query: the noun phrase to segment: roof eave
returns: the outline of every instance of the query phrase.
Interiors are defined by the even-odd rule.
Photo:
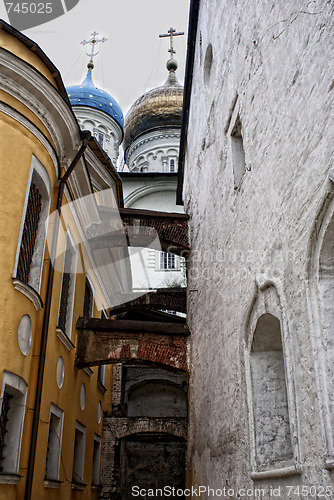
[[[192,83],[197,31],[200,2],[200,0],[191,0],[189,15],[189,20],[187,46],[187,54],[185,75],[184,90],[181,124],[181,131],[179,157],[178,168],[178,181],[176,203],[178,205],[183,205],[183,194],[184,172],[185,153],[187,140],[189,117],[189,113],[191,97]]]

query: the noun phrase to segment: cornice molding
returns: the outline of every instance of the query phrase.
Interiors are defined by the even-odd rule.
[[[169,129],[161,129],[157,131],[151,131],[137,138],[131,145],[126,153],[126,161],[128,165],[130,158],[138,148],[146,144],[153,142],[155,143],[162,140],[170,138],[175,139],[179,141],[181,132],[179,129],[167,128]],[[167,147],[164,143],[163,147]]]
[[[4,48],[0,48],[0,61],[1,73],[0,88],[4,90],[24,104],[27,107],[41,120],[48,130],[57,149],[58,155],[65,156],[64,143],[72,149],[76,148],[80,140],[80,132],[76,119],[72,110],[57,89],[53,86],[51,82],[28,63],[13,54]],[[64,139],[66,133],[70,138],[70,143]]]
[[[0,100],[0,111],[4,113],[9,116],[22,125],[34,135],[40,142],[44,146],[51,158],[55,168],[55,172],[57,179],[59,176],[59,164],[57,155],[52,145],[44,134],[38,129],[36,125],[19,112],[10,106]]]
[[[22,293],[34,304],[35,308],[37,311],[43,308],[43,302],[39,294],[30,286],[22,281],[18,278],[13,278],[13,284],[16,290],[17,290]]]
[[[57,327],[56,330],[57,336],[59,339],[69,351],[70,351],[75,348],[75,346],[70,339],[63,331],[61,328]]]

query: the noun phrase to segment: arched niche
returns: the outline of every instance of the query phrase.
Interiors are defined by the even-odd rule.
[[[250,354],[250,360],[252,392],[256,458],[257,465],[271,465],[272,463],[289,461],[293,457],[290,428],[286,382],[280,322],[277,317],[267,313],[260,316],[255,329]]]
[[[187,417],[187,400],[185,392],[179,385],[163,380],[153,380],[144,382],[132,387],[127,396],[127,417],[138,417],[142,416],[151,417]]]
[[[251,308],[246,329],[245,358],[251,453],[251,472],[253,479],[261,478],[262,473],[269,477],[273,477],[297,473],[296,464],[298,453],[295,404],[294,399],[294,385],[292,364],[289,353],[290,349],[283,326],[282,308],[280,298],[274,285],[266,282],[262,287],[258,288]]]

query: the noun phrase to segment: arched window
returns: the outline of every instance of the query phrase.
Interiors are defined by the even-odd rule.
[[[86,276],[85,287],[84,303],[83,312],[83,316],[87,318],[92,318],[94,315],[94,288],[88,276]]]
[[[28,293],[30,287],[39,294],[40,289],[46,237],[46,221],[49,214],[51,191],[51,185],[49,177],[44,167],[34,155],[32,160],[29,184],[27,190],[22,219],[14,271],[14,285],[29,296],[22,287],[29,285],[26,289]]]
[[[102,132],[98,132],[97,137],[98,142],[101,147],[103,148],[104,146],[104,134]]]
[[[251,346],[250,361],[254,430],[256,463],[258,467],[276,465],[286,462],[293,458],[289,417],[287,391],[280,322],[277,317],[268,313],[260,316],[257,322]]]
[[[58,320],[58,329],[70,339],[71,338],[72,328],[73,311],[75,291],[76,273],[78,252],[73,239],[69,231],[68,231],[66,239],[66,244],[64,258],[63,276],[62,281]]]
[[[57,481],[59,478],[59,474],[61,455],[64,412],[52,403],[51,404],[49,422],[49,429],[47,447],[46,461],[45,472],[45,480],[53,480]]]
[[[28,386],[22,378],[15,374],[4,370],[3,377],[0,404],[0,472],[10,474],[18,474],[19,468],[20,454],[26,402]]]
[[[182,388],[176,384],[165,381],[154,380],[142,383],[134,387],[128,394],[127,411],[127,416],[132,417],[144,416],[153,417],[187,417],[187,400],[186,395]]]

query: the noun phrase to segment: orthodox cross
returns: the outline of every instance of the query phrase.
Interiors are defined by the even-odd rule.
[[[166,34],[161,34],[160,33],[159,38],[168,37],[170,37],[170,49],[167,51],[171,53],[171,58],[173,58],[173,55],[176,53],[173,48],[173,36],[177,36],[184,35],[184,32],[176,32],[176,30],[171,27]]]
[[[91,38],[87,41],[85,40],[80,43],[83,45],[90,44],[91,46],[91,52],[90,54],[86,53],[90,58],[91,63],[92,62],[94,57],[99,53],[99,51],[95,52],[94,53],[95,45],[99,43],[103,43],[108,40],[104,37],[100,39],[97,38],[98,33],[95,30],[92,34],[91,32]]]

